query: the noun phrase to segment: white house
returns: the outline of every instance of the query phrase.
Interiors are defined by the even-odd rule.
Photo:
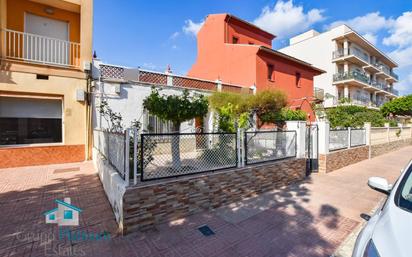
[[[397,67],[396,63],[384,53],[355,31],[346,25],[342,25],[322,33],[312,30],[305,32],[290,39],[289,46],[279,50],[280,51],[310,63],[328,72],[314,77],[314,88],[323,89],[325,96],[325,107],[332,107],[337,105],[343,98],[353,104],[375,108],[392,99],[397,97],[398,93],[394,86],[398,79],[393,69]]]
[[[170,122],[165,122],[145,111],[143,107],[143,102],[146,97],[149,96],[153,87],[157,88],[161,94],[168,95],[181,95],[185,89],[189,90],[190,94],[201,94],[207,96],[213,93],[214,91],[251,92],[249,88],[244,88],[240,86],[224,84],[218,81],[211,81],[175,75],[169,72],[163,73],[138,69],[131,69],[126,67],[104,64],[95,60],[93,74],[94,80],[92,97],[93,107],[93,127],[96,129],[108,129],[108,124],[99,111],[99,105],[102,99],[105,99],[110,107],[113,111],[121,114],[124,127],[129,127],[132,121],[136,120],[142,123],[143,132],[156,133],[167,133],[172,132]],[[207,117],[196,119],[182,123],[180,129],[180,133],[207,132],[213,131],[213,116],[210,112]]]
[[[83,211],[79,208],[75,206],[71,205],[71,199],[69,198],[64,198],[64,201],[59,200],[55,200],[55,201],[58,205],[58,207],[54,209],[48,211],[44,213],[46,223],[55,223],[59,225],[60,226],[78,226],[79,224],[79,213]]]

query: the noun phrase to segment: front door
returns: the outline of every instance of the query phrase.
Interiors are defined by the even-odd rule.
[[[25,21],[24,50],[24,58],[28,59],[28,60],[54,64],[65,65],[69,64],[70,55],[69,26],[68,22],[61,21],[26,13],[25,16]]]

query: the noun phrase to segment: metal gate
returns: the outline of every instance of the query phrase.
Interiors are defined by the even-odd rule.
[[[315,172],[318,172],[318,126],[316,125],[308,125],[306,128],[305,148],[306,166],[306,174],[308,177],[311,173]]]

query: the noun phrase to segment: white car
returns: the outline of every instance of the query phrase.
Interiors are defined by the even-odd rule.
[[[358,236],[353,252],[352,257],[412,257],[412,160],[404,170],[394,186],[390,185],[386,179],[378,177],[370,177],[367,184],[373,189],[388,195],[387,200],[379,210],[371,217],[367,215],[362,216],[368,221],[366,225]]]

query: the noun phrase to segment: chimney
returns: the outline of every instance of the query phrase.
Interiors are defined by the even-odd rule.
[[[71,204],[71,199],[69,197],[65,197],[67,198],[64,198],[64,202],[68,204]]]

